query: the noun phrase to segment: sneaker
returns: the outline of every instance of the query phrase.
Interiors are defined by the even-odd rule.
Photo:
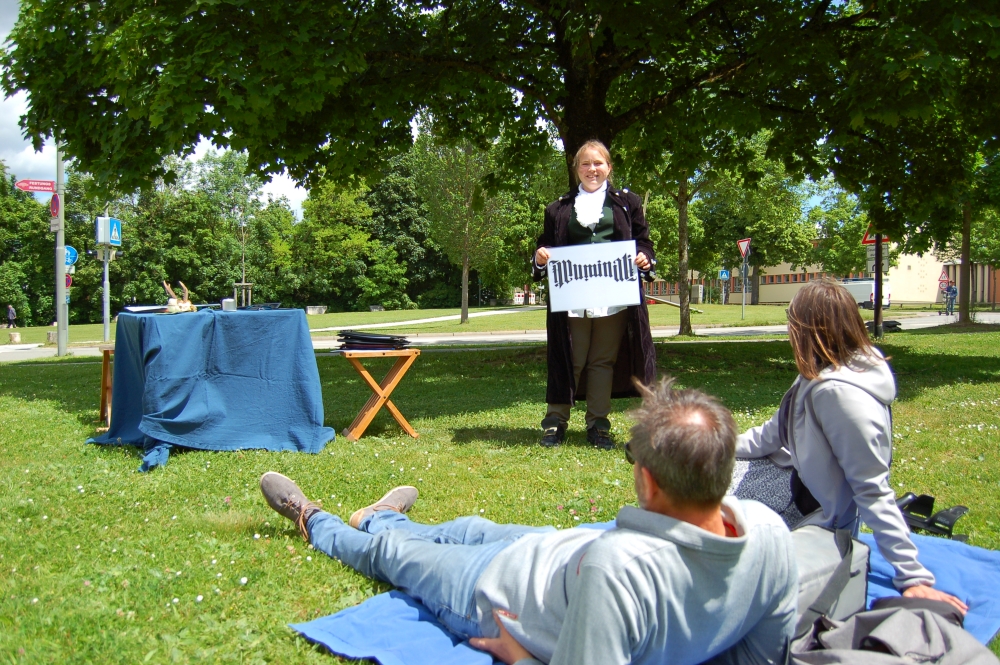
[[[411,486],[399,486],[389,491],[375,503],[354,512],[350,517],[348,522],[350,526],[357,529],[362,521],[377,511],[389,510],[399,513],[407,513],[418,498],[418,489]]]
[[[610,450],[614,448],[614,442],[609,430],[600,429],[595,426],[588,429],[587,434],[587,440],[596,447],[603,450]]]
[[[565,427],[549,427],[544,430],[543,435],[540,441],[540,445],[544,447],[555,447],[561,444],[564,440],[566,431]]]
[[[301,490],[292,480],[277,472],[267,472],[261,477],[260,486],[263,496],[270,507],[283,516],[294,522],[305,540],[309,541],[309,535],[306,526],[309,518],[315,513],[321,510],[319,506],[306,498]]]

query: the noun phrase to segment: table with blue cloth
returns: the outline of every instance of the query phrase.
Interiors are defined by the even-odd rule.
[[[142,446],[145,452],[141,472],[166,463],[172,446],[208,450],[267,449],[318,453],[334,436],[334,430],[325,426],[320,381],[305,315],[301,309],[228,312],[206,309],[195,313],[163,314],[119,314],[117,323],[110,431],[88,443]]]

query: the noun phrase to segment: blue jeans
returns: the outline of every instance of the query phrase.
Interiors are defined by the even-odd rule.
[[[476,614],[475,588],[479,578],[496,555],[524,534],[553,532],[555,527],[530,527],[518,525],[499,525],[480,517],[465,517],[438,525],[425,525],[412,522],[403,514],[386,510],[376,512],[361,522],[356,531],[334,515],[320,511],[309,518],[307,526],[313,547],[346,564],[364,575],[392,584],[422,602],[448,630],[462,637],[479,637],[481,633]]]

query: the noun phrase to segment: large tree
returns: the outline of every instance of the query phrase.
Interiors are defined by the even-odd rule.
[[[745,119],[761,126],[784,125],[782,148],[813,145],[822,137],[825,111],[863,124],[867,117],[891,113],[921,97],[896,98],[896,91],[911,84],[890,75],[876,94],[860,95],[854,82],[857,74],[901,61],[902,71],[928,71],[937,53],[933,41],[921,37],[932,26],[963,11],[962,1],[704,0],[666,3],[656,0],[514,0],[503,2],[405,0],[344,3],[339,0],[218,0],[192,3],[188,0],[24,0],[3,62],[5,91],[28,90],[29,107],[21,125],[36,144],[57,133],[83,169],[126,190],[162,173],[163,155],[189,153],[203,136],[219,145],[248,150],[251,167],[271,174],[287,169],[299,180],[377,171],[387,156],[403,152],[411,141],[410,121],[419,108],[429,108],[447,131],[480,137],[506,136],[504,167],[528,170],[548,148],[549,132],[536,121],[542,117],[555,127],[569,158],[583,141],[597,137],[610,146],[627,130],[648,126],[677,127],[679,119],[722,100]],[[929,60],[906,62],[915,45]]]

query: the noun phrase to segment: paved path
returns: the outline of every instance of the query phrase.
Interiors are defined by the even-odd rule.
[[[326,332],[346,330],[355,330],[397,327],[408,325],[460,320],[461,314],[429,318],[372,324],[347,325],[310,329],[310,332]],[[496,310],[470,313],[469,318],[522,313],[526,311],[543,310],[545,306],[531,306],[514,309]]]
[[[436,333],[406,334],[414,346],[458,349],[463,348],[469,349],[511,344],[540,344],[546,341],[545,331],[502,332]],[[773,326],[715,327],[694,326],[697,337],[709,338],[726,336],[752,338],[786,334],[786,325]],[[19,345],[0,345],[0,363],[56,356],[56,348],[47,346],[23,344]],[[949,317],[930,312],[899,319],[902,330],[912,330],[936,327],[957,321],[957,315]],[[99,348],[95,345],[70,347],[69,352],[71,356],[93,357],[102,355]],[[313,347],[318,350],[333,350],[339,348],[339,343],[335,338],[313,339]],[[976,315],[977,323],[1000,324],[1000,312],[981,312]],[[666,338],[677,336],[677,326],[652,328],[653,338]],[[894,320],[890,314],[886,320]]]

